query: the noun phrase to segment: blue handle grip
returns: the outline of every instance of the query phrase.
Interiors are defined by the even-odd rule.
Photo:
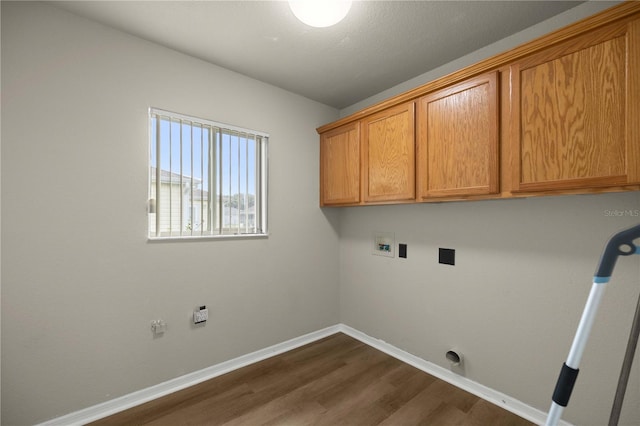
[[[633,241],[635,239],[640,238],[640,224],[628,229],[621,231],[610,238],[601,257],[600,261],[595,274],[595,280],[602,279],[608,280],[611,276],[618,256],[626,256],[634,254],[640,254],[640,248],[635,245]]]

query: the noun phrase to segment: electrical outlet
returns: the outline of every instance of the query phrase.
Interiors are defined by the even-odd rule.
[[[193,318],[194,324],[198,324],[206,322],[208,319],[208,310],[205,306],[201,306],[198,310],[194,311],[193,316]]]

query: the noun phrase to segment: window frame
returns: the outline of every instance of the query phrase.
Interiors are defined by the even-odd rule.
[[[148,177],[147,206],[147,238],[148,242],[161,241],[189,241],[268,238],[269,234],[268,229],[268,156],[269,134],[264,132],[241,127],[153,107],[149,107],[147,116],[148,124],[148,156],[147,173]],[[180,235],[152,235],[151,226],[151,214],[156,214],[155,221],[159,221],[157,206],[157,191],[154,198],[152,191],[162,184],[157,184],[157,175],[163,173],[162,169],[153,176],[153,146],[156,146],[156,156],[159,145],[159,134],[154,139],[153,121],[154,117],[168,119],[173,123],[174,119],[181,123],[186,122],[193,127],[200,127],[207,126],[220,131],[220,139],[227,133],[230,137],[243,135],[255,137],[256,150],[255,169],[256,180],[255,195],[255,207],[256,233],[221,233],[224,219],[223,207],[215,207],[216,213],[212,213],[210,218],[216,218],[215,225],[212,221],[210,233],[198,234],[182,234],[186,230],[180,229]],[[219,183],[215,178],[209,183],[216,187],[208,189],[220,203],[224,193],[219,191]],[[209,173],[209,179],[218,173],[217,164]],[[193,209],[193,197],[188,208]],[[187,175],[180,174],[181,179]],[[215,143],[212,139],[208,143]],[[218,228],[218,233],[213,232]],[[156,176],[156,182],[152,181]]]

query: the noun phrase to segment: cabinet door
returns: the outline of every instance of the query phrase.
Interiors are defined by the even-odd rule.
[[[640,135],[638,131],[640,120],[640,23],[636,21],[613,24],[543,51],[517,63],[511,69],[514,89],[513,109],[513,191],[536,191],[591,188],[632,184],[640,181]]]
[[[418,115],[418,186],[419,198],[424,199],[432,197],[457,197],[471,195],[498,193],[498,111],[497,72],[485,74],[448,88],[427,95],[420,99]]]
[[[415,200],[415,151],[414,126],[415,120],[414,103],[410,102],[377,113],[362,120],[363,178],[364,202]]]
[[[330,205],[358,204],[360,200],[360,144],[359,123],[355,122],[335,129],[321,135],[320,142],[320,187],[321,206]]]

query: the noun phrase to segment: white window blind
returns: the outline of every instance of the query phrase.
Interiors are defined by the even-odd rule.
[[[152,108],[149,113],[150,135],[149,200],[149,239],[233,236],[261,236],[267,234],[267,156],[268,134]]]

